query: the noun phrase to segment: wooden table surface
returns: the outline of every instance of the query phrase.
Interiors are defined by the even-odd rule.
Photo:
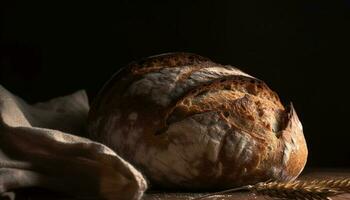
[[[315,169],[313,170],[305,170],[299,179],[327,178],[346,177],[350,177],[350,169]],[[203,195],[206,193],[169,193],[152,191],[145,194],[142,200],[190,200]],[[16,193],[15,197],[11,198],[4,198],[2,199],[21,200],[72,200],[72,198],[68,198],[50,193],[51,192],[36,192],[36,190],[31,190],[24,192]],[[229,195],[219,195],[206,198],[204,200],[264,200],[271,199],[263,196],[257,196],[249,192],[237,192]],[[332,197],[333,200],[343,200],[347,199],[350,200],[350,194],[340,195],[341,196]]]
[[[319,169],[315,170],[306,170],[299,178],[304,180],[316,178],[325,178],[346,177],[350,177],[350,169]],[[157,193],[146,194],[142,200],[189,200],[200,196],[204,193],[167,193],[155,192]],[[205,200],[265,200],[270,199],[263,196],[257,196],[249,192],[238,192],[228,195],[219,195],[202,199]],[[344,199],[350,200],[350,194],[341,195],[332,197],[333,200],[346,200]]]

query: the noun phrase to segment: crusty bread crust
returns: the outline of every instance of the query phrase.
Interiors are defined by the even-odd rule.
[[[307,157],[307,149],[301,124],[292,105],[286,108],[281,103],[277,94],[270,89],[265,83],[231,66],[218,64],[206,58],[194,54],[182,53],[169,53],[148,58],[130,64],[115,75],[103,88],[93,104],[89,114],[89,132],[91,137],[107,145],[142,171],[151,182],[158,187],[195,190],[206,189],[217,189],[253,183],[270,179],[289,180],[295,179],[300,173],[305,165]]]

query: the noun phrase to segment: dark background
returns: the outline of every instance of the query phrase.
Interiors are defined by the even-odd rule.
[[[0,2],[1,13],[0,84],[30,102],[43,101],[56,96],[67,94],[84,87],[92,98],[105,81],[120,67],[135,59],[160,53],[175,51],[189,51],[209,57],[220,63],[233,65],[263,80],[278,93],[285,102],[292,101],[304,126],[304,131],[309,147],[308,167],[350,167],[349,77],[347,71],[350,66],[350,30],[350,0],[324,2],[318,1],[278,1],[274,2],[245,0],[241,1],[224,0],[220,1],[199,0],[191,1],[129,1],[125,0],[112,3],[73,3],[75,1],[51,3],[28,1],[20,4],[13,1],[4,1]]]

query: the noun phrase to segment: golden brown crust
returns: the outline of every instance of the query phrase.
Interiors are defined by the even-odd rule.
[[[195,54],[182,52],[178,52],[174,53],[167,53],[149,57],[141,59],[137,61],[132,62],[126,66],[118,70],[106,84],[102,88],[94,101],[90,112],[92,113],[97,112],[99,105],[104,104],[101,99],[101,97],[110,96],[109,91],[113,90],[112,88],[120,81],[121,77],[123,77],[123,88],[127,87],[130,83],[138,79],[142,75],[146,73],[155,72],[160,70],[164,68],[175,67],[189,65],[193,65],[207,63],[211,63],[210,59]],[[204,65],[197,65],[196,69],[202,68],[200,67]],[[122,90],[122,87],[119,88]]]
[[[192,65],[207,62],[211,62],[211,60],[209,59],[195,54],[182,52],[177,52],[179,53],[167,53],[149,57],[142,59],[139,61],[129,64],[129,66],[133,75],[141,75],[147,73],[158,71],[161,69],[165,68],[181,66]]]
[[[141,169],[153,184],[168,188],[207,189],[223,188],[262,181],[272,178],[284,180],[290,180],[298,176],[305,164],[307,155],[307,149],[300,123],[293,108],[284,108],[277,95],[263,82],[235,68],[218,64],[200,56],[184,53],[173,53],[147,58],[140,62],[135,62],[129,65],[116,75],[112,79],[103,89],[94,103],[89,114],[89,129],[91,137],[109,146],[124,158]]]
[[[277,107],[283,109],[283,106],[280,101],[276,93],[271,90],[265,83],[257,79],[249,77],[241,76],[228,76],[221,78],[208,82],[206,82],[192,89],[179,98],[174,101],[175,105],[168,109],[173,110],[179,105],[189,103],[189,99],[194,98],[199,95],[202,95],[214,91],[226,90],[230,91],[239,92],[248,95],[256,96],[256,97],[272,103]],[[203,112],[206,110],[211,108],[215,102],[211,102],[207,107],[199,107],[199,112]]]

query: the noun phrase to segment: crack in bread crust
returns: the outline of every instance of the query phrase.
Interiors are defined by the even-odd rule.
[[[211,60],[207,58],[194,54],[189,53],[185,53],[179,52],[181,53],[173,53],[163,54],[146,58],[141,60],[137,62],[131,63],[129,66],[131,70],[131,72],[135,75],[141,75],[146,73],[155,72],[160,70],[166,67],[168,68],[182,66],[192,65],[201,63],[206,62],[211,62]]]
[[[99,92],[96,99],[94,100],[91,112],[97,112],[98,107],[102,102],[100,97],[106,96],[108,91],[118,82],[120,78],[125,77],[131,76],[130,75],[134,76],[133,79],[136,77],[140,77],[145,74],[152,72],[156,72],[166,67],[175,67],[187,65],[192,65],[201,63],[205,62],[212,63],[210,59],[195,54],[183,52],[175,52],[173,53],[168,53],[149,57],[138,60],[140,61],[135,61],[130,63],[126,66],[121,68],[114,74],[112,76],[106,83]]]
[[[213,111],[214,110],[219,111],[224,114],[225,112],[230,110],[232,105],[228,107],[221,105],[218,107],[213,107],[214,102],[208,103],[199,107],[195,108],[196,107],[187,108],[186,104],[189,104],[191,100],[198,96],[214,91],[218,91],[227,90],[244,94],[241,96],[250,95],[254,96],[262,101],[274,103],[273,104],[283,111],[284,109],[283,105],[281,104],[277,95],[263,82],[259,80],[248,77],[242,76],[227,76],[222,78],[216,79],[210,82],[203,83],[188,91],[182,96],[173,102],[171,106],[166,111],[164,123],[166,127],[162,127],[157,133],[158,134],[165,131],[169,123],[169,118],[171,122],[179,121],[189,116],[203,112]],[[238,98],[241,99],[242,97]]]

